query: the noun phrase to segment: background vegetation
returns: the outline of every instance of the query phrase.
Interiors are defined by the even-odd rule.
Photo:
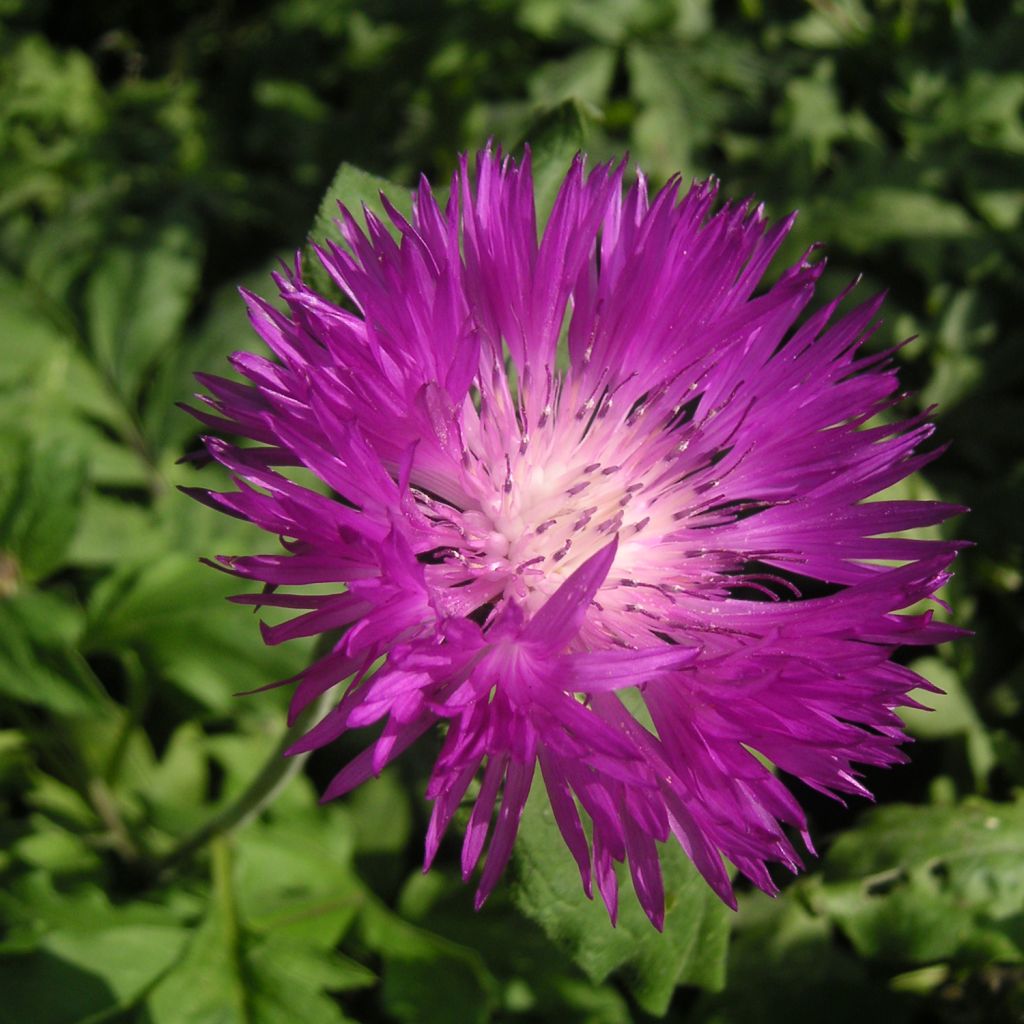
[[[1020,0],[818,0],[816,4],[695,0],[169,0],[0,1],[0,716],[0,1021],[27,1024],[116,1021],[154,1024],[553,1021],[623,1024],[659,1016],[687,1024],[772,1024],[827,1013],[831,1020],[953,1024],[1022,1021],[1024,1013],[1024,670],[1021,509],[1024,505],[1024,341],[1020,299],[1024,252],[1024,12]],[[535,138],[548,185],[580,144],[599,160],[628,150],[652,177],[720,175],[727,195],[758,194],[775,217],[802,209],[789,256],[816,238],[830,243],[829,291],[864,273],[864,291],[891,288],[883,343],[918,335],[901,353],[911,409],[936,403],[940,439],[954,447],[907,490],[962,502],[974,510],[949,528],[974,542],[946,596],[976,639],[924,655],[915,666],[948,691],[935,713],[907,716],[917,742],[912,766],[868,777],[880,806],[841,809],[803,792],[824,856],[775,902],[744,890],[738,915],[721,909],[679,859],[672,860],[669,926],[658,938],[630,906],[614,933],[584,898],[539,809],[530,815],[513,879],[475,916],[449,853],[430,876],[419,875],[427,751],[340,803],[319,809],[315,791],[348,751],[321,752],[289,778],[259,777],[281,738],[283,693],[233,697],[300,669],[310,648],[264,649],[251,614],[223,600],[238,584],[198,564],[199,555],[255,550],[262,542],[245,527],[186,500],[175,488],[198,480],[178,459],[195,446],[196,425],[172,405],[193,391],[192,369],[221,372],[226,353],[253,344],[235,288],[240,281],[270,294],[269,267],[301,245],[341,161],[410,186],[421,169],[443,185],[457,155],[491,136],[508,146]],[[372,198],[372,180],[344,169],[330,191],[349,201]]]

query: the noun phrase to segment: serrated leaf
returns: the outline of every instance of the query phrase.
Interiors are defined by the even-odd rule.
[[[940,658],[932,656],[917,659],[909,665],[915,672],[946,691],[941,695],[925,695],[924,701],[934,710],[900,709],[900,715],[912,735],[925,739],[943,739],[962,735],[966,736],[968,755],[978,788],[983,788],[989,772],[996,762],[996,756],[985,726],[955,669]]]
[[[677,986],[690,985],[715,990],[723,985],[731,914],[676,845],[668,844],[661,850],[666,897],[665,929],[662,935],[655,931],[625,882],[617,926],[613,928],[600,901],[588,901],[582,891],[575,864],[566,848],[549,809],[537,798],[528,804],[517,841],[516,856],[519,879],[515,899],[520,909],[543,928],[547,935],[569,955],[594,982],[600,982],[617,971],[647,1013],[663,1015]]]
[[[189,934],[181,927],[154,925],[128,925],[119,928],[70,930],[51,934],[31,953],[0,957],[0,988],[5,992],[0,1008],[0,1021],[4,1024],[86,1024],[108,1018],[119,1010],[126,1010],[175,962]]]
[[[875,247],[898,242],[911,243],[924,240],[964,240],[975,234],[978,226],[960,204],[926,191],[900,186],[879,186],[852,193],[842,206],[829,213],[823,206],[814,213],[815,228],[834,244],[844,245],[856,253],[863,253]]]
[[[953,957],[972,962],[1024,959],[1024,874],[1019,870],[1024,857],[1024,799],[1002,804],[972,798],[959,805],[926,807],[893,805],[868,813],[862,825],[841,835],[825,858],[822,885],[812,898],[815,906],[835,919],[862,955],[901,962],[920,963]]]
[[[54,594],[26,590],[0,601],[0,695],[25,703],[42,707],[59,714],[69,715],[93,713],[100,702],[96,691],[85,684],[83,678],[68,661],[67,651],[81,633],[82,617],[76,608],[62,601]]]
[[[114,247],[107,251],[86,285],[86,305],[89,341],[98,362],[126,401],[134,402],[142,385],[144,375],[156,358],[179,335],[190,307],[199,276],[199,249],[196,238],[184,225],[172,223],[161,228],[149,243],[135,247]]]
[[[113,566],[124,562],[136,562],[155,555],[170,546],[152,511],[141,504],[93,492],[86,495],[82,504],[78,525],[66,554],[68,564],[80,567],[96,568]]]
[[[352,816],[354,823],[354,834],[357,852],[361,854],[399,853],[407,844],[412,828],[412,812],[408,794],[396,770],[387,769],[370,783],[357,789],[346,801],[346,809]]]
[[[413,870],[404,884],[398,902],[398,911],[406,918],[438,934],[472,948],[482,956],[489,971],[503,989],[502,1006],[509,1012],[527,1011],[529,1019],[563,1021],[567,1024],[630,1024],[632,1019],[625,996],[613,982],[595,985],[570,963],[540,930],[515,910],[503,889],[493,895],[484,913],[473,914],[471,891],[461,881],[456,871],[436,866],[427,874]]]
[[[391,224],[380,200],[380,192],[384,193],[395,208],[405,217],[411,217],[412,205],[411,192],[409,188],[349,164],[343,162],[325,192],[309,234],[312,239],[319,244],[328,237],[337,239],[337,229],[335,223],[339,216],[338,204],[343,204],[358,221],[364,205],[386,223]]]
[[[720,994],[700,998],[691,1019],[709,1024],[785,1024],[818,1018],[822,1007],[827,1005],[830,1024],[859,1024],[872,1020],[901,1024],[912,1019],[909,1000],[887,991],[871,971],[850,952],[834,942],[830,919],[810,913],[791,890],[774,901],[758,892],[741,898],[734,941],[731,945],[728,984]]]
[[[575,155],[584,148],[586,132],[586,118],[580,103],[574,98],[565,101],[543,113],[527,130],[522,141],[530,145],[538,228],[543,230],[569,166]]]
[[[207,915],[195,933],[182,961],[151,993],[145,1005],[154,1024],[236,1024],[291,1024],[298,1019],[307,1024],[342,1024],[346,1020],[337,1004],[324,993],[367,984],[372,977],[321,949],[298,942],[252,936],[239,913],[232,852],[227,840],[222,838],[212,844],[214,870],[213,897]]]
[[[592,46],[580,50],[563,60],[549,62],[541,66],[531,77],[529,88],[533,98],[547,107],[567,101],[575,100],[597,105],[604,102],[611,84],[616,62],[616,50],[606,46]]]
[[[195,721],[186,721],[174,731],[160,760],[140,773],[128,760],[131,750],[125,750],[121,756],[124,769],[121,773],[124,787],[144,803],[149,824],[172,835],[182,836],[197,828],[211,812],[206,802],[210,771],[205,734]]]
[[[376,902],[369,901],[359,916],[363,940],[383,958],[381,1000],[388,1013],[396,1019],[409,1024],[444,1024],[452,1020],[474,1024],[486,1024],[496,1004],[496,982],[476,950],[409,923]]]
[[[100,860],[96,851],[86,846],[81,837],[63,828],[56,826],[43,816],[36,814],[29,818],[33,831],[15,842],[11,848],[13,855],[24,864],[44,870],[56,877],[65,874],[83,874],[100,867]]]
[[[910,667],[917,673],[944,690],[944,695],[927,698],[934,706],[933,710],[901,709],[900,716],[912,734],[925,739],[947,738],[967,732],[981,725],[973,705],[964,690],[957,673],[952,667],[937,657],[928,657],[915,660]]]
[[[86,883],[74,888],[57,890],[51,878],[43,872],[34,872],[17,878],[0,891],[0,911],[10,932],[22,948],[29,948],[50,933],[74,930],[85,922],[87,928],[112,929],[133,925],[149,925],[172,926],[179,923],[177,916],[163,905],[139,899],[115,905],[94,883]]]
[[[78,451],[55,439],[28,440],[10,435],[0,438],[0,478],[0,551],[14,558],[19,574],[30,580],[42,579],[59,567],[74,534],[86,479],[85,464]]]
[[[352,869],[353,835],[351,820],[340,808],[321,809],[313,805],[305,815],[288,815],[252,825],[239,836],[236,855],[235,882],[239,912],[253,931],[266,933],[293,944],[302,943],[326,951],[334,948],[347,930],[364,901],[364,892]]]
[[[88,608],[88,628],[83,642],[87,651],[136,651],[151,659],[168,679],[209,708],[227,708],[233,701],[233,694],[247,691],[296,673],[307,663],[309,643],[294,642],[279,648],[265,648],[260,642],[253,613],[226,601],[228,596],[246,588],[242,582],[215,571],[184,555],[166,554],[145,565],[125,568],[109,577],[94,589]]]
[[[204,432],[205,428],[195,419],[176,405],[181,402],[195,406],[195,395],[199,388],[194,375],[199,369],[214,373],[231,372],[226,361],[233,352],[260,344],[248,319],[246,303],[238,291],[241,286],[272,298],[275,290],[270,273],[280,268],[275,260],[264,264],[214,291],[200,323],[187,331],[182,344],[175,345],[156,363],[152,378],[147,385],[142,421],[144,433],[153,450],[162,453],[171,452],[175,460],[182,454],[181,447],[191,437]]]
[[[5,995],[0,1002],[0,1022],[7,1024],[78,1024],[103,1019],[135,1004],[142,994],[178,959],[189,933],[172,914],[159,905],[135,900],[115,907],[97,887],[90,885],[58,892],[48,875],[38,872],[21,878],[0,894],[0,913],[7,927],[6,941],[0,952],[0,987]]]
[[[253,945],[247,953],[248,968],[260,979],[256,994],[254,1021],[287,1024],[296,1020],[318,1024],[343,1024],[347,1019],[337,1004],[325,994],[324,990],[337,993],[374,986],[377,982],[376,975],[356,961],[321,949],[298,945],[288,939],[271,937]]]

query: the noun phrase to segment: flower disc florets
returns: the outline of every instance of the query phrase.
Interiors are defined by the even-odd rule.
[[[269,586],[239,601],[303,610],[295,619],[263,630],[267,643],[342,630],[332,649],[296,679],[293,715],[342,684],[336,704],[293,749],[312,750],[352,728],[385,720],[378,738],[334,779],[325,796],[338,796],[376,773],[440,721],[448,724],[426,796],[435,804],[427,839],[427,864],[473,779],[481,779],[462,847],[467,877],[488,847],[477,899],[481,903],[501,876],[538,766],[559,827],[589,893],[594,880],[614,920],[618,890],[613,862],[626,860],[644,910],[660,927],[663,901],[656,843],[675,837],[724,901],[733,902],[723,857],[769,892],[768,862],[801,867],[784,825],[806,834],[805,815],[765,760],[827,794],[865,793],[851,764],[895,764],[904,735],[895,708],[915,704],[907,692],[927,683],[889,658],[898,645],[939,643],[957,632],[924,613],[898,613],[939,589],[958,545],[894,535],[944,520],[957,509],[934,502],[867,500],[931,460],[915,449],[932,431],[925,419],[879,422],[898,395],[889,353],[861,355],[881,301],[876,297],[836,321],[837,301],[801,320],[824,265],[804,259],[759,294],[754,292],[792,221],[767,228],[760,207],[717,205],[714,183],[697,184],[682,196],[673,180],[649,203],[643,178],[623,193],[623,165],[585,169],[575,160],[538,242],[530,168],[487,151],[472,174],[463,160],[443,212],[424,181],[408,221],[385,202],[392,229],[367,212],[365,233],[342,208],[341,238],[317,253],[352,308],[330,301],[303,283],[300,266],[276,278],[287,313],[247,294],[253,324],[275,358],[238,353],[231,360],[246,384],[204,376],[207,425],[257,441],[244,449],[207,437],[207,451],[234,472],[239,490],[198,496],[283,538],[283,553],[219,559],[225,569]],[[278,470],[299,465],[317,478],[309,488]],[[305,584],[336,584],[333,593],[303,594]]]

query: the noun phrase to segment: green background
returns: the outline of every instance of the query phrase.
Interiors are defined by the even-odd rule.
[[[0,0],[0,1021],[5,1024],[541,1021],[617,1024],[661,1017],[688,1024],[755,1024],[810,1019],[955,1024],[1024,1020],[1024,670],[1021,509],[1024,505],[1024,279],[1024,8],[1021,3],[823,0],[813,4],[684,0],[396,0],[374,3],[297,0],[50,3]],[[318,808],[316,790],[355,748],[357,736],[278,777],[285,693],[233,696],[298,671],[313,652],[301,643],[264,649],[252,614],[223,600],[238,583],[199,564],[199,556],[262,550],[256,531],[183,498],[176,485],[218,485],[217,471],[175,464],[196,445],[196,424],[173,406],[193,392],[192,370],[222,372],[226,354],[252,345],[236,284],[273,294],[267,273],[304,243],[324,196],[373,201],[375,175],[410,187],[421,170],[443,187],[458,153],[493,139],[512,149],[532,139],[543,196],[581,145],[597,160],[629,152],[655,182],[717,174],[727,196],[758,195],[774,218],[801,209],[786,256],[819,239],[828,245],[827,296],[862,272],[861,293],[890,288],[880,345],[917,336],[900,354],[907,412],[937,404],[938,441],[953,447],[902,493],[958,501],[973,509],[943,531],[975,542],[944,595],[975,639],[923,654],[913,666],[947,691],[933,714],[907,714],[916,742],[910,767],[868,774],[880,806],[841,808],[801,790],[823,856],[773,902],[742,886],[739,914],[723,909],[676,851],[665,851],[670,905],[665,936],[653,933],[628,892],[618,930],[581,895],[573,866],[539,804],[530,808],[509,879],[477,915],[449,844],[429,877],[419,873],[429,743],[345,801]]]

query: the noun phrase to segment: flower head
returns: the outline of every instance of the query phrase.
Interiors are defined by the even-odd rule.
[[[476,899],[482,904],[505,868],[537,769],[588,896],[595,883],[614,920],[618,900],[614,862],[627,861],[639,900],[656,926],[663,920],[658,844],[675,837],[723,901],[734,901],[723,857],[765,891],[775,890],[766,865],[802,866],[785,827],[809,837],[801,806],[763,760],[827,794],[867,794],[853,765],[887,765],[904,760],[898,707],[915,705],[908,692],[927,683],[889,658],[899,645],[933,645],[957,633],[925,612],[903,612],[942,586],[957,544],[893,535],[944,520],[957,509],[935,502],[868,500],[935,457],[915,451],[933,429],[922,416],[901,423],[882,416],[899,398],[890,353],[863,354],[882,299],[875,297],[837,320],[837,301],[803,317],[824,265],[805,258],[759,294],[757,287],[793,220],[769,228],[760,207],[717,203],[717,185],[671,182],[650,201],[644,180],[623,189],[624,164],[592,169],[575,159],[538,242],[530,164],[485,151],[472,172],[464,159],[442,211],[424,180],[407,221],[383,199],[393,230],[367,211],[364,229],[342,208],[340,245],[330,242],[317,254],[351,306],[340,306],[304,284],[300,264],[275,278],[288,312],[246,293],[253,324],[273,358],[237,352],[231,362],[246,384],[203,375],[207,425],[258,442],[245,448],[207,437],[207,451],[234,473],[238,489],[201,498],[282,537],[283,552],[219,559],[225,569],[268,586],[239,600],[301,611],[287,622],[263,629],[266,643],[342,630],[334,647],[295,679],[292,716],[336,686],[338,701],[293,750],[320,748],[350,729],[383,722],[376,739],[331,782],[325,797],[339,796],[378,772],[439,723],[447,725],[426,794],[434,804],[425,846],[427,866],[472,781],[480,779],[461,852],[467,878],[488,848]],[[304,466],[311,486],[280,470]]]

